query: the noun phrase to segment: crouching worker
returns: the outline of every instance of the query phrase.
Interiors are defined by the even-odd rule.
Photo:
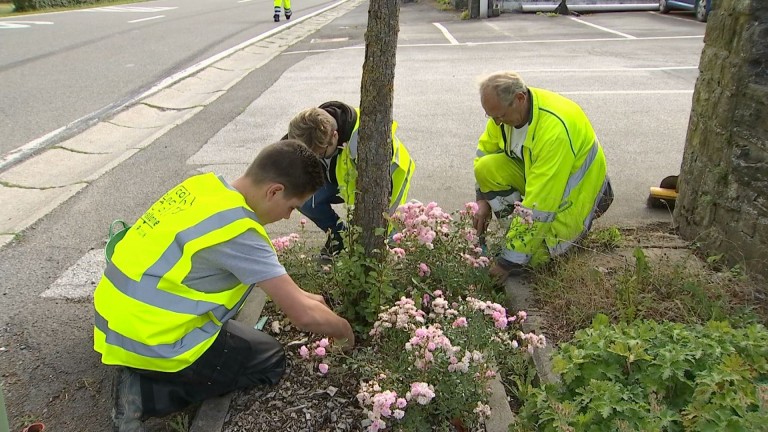
[[[322,230],[328,234],[328,238],[321,252],[321,259],[327,260],[338,254],[344,247],[341,234],[346,228],[344,223],[331,205],[343,203],[350,207],[354,206],[356,195],[356,181],[359,175],[366,175],[357,171],[358,149],[358,133],[360,117],[360,110],[338,101],[329,101],[316,108],[309,108],[296,115],[289,124],[289,131],[285,138],[297,139],[303,142],[314,152],[323,159],[326,171],[326,184],[300,207],[299,211],[310,219]],[[393,122],[391,131],[392,155],[390,166],[390,190],[389,215],[393,214],[398,207],[406,202],[415,165],[403,143],[396,137],[397,123]]]
[[[115,432],[144,431],[142,420],[148,417],[163,416],[204,400],[246,387],[277,384],[284,372],[286,361],[282,345],[272,337],[232,319],[256,283],[299,329],[333,337],[343,347],[352,347],[354,338],[350,324],[327,307],[322,297],[304,291],[296,285],[279,261],[263,225],[286,218],[323,184],[324,168],[319,158],[298,141],[286,140],[265,147],[242,176],[230,183],[212,173],[193,176],[166,193],[131,227],[117,246],[94,295],[95,316],[94,347],[104,364],[121,366],[114,387],[115,405],[113,415]]]
[[[613,199],[611,184],[606,174],[606,160],[601,146],[587,116],[575,102],[550,91],[526,86],[521,77],[513,72],[499,72],[486,77],[480,84],[481,104],[488,118],[485,130],[479,140],[474,166],[478,208],[474,222],[476,230],[482,236],[493,213],[499,219],[512,215],[502,251],[491,268],[491,274],[501,283],[511,275],[520,273],[528,267],[546,262],[549,258],[563,253],[588,232],[594,220],[607,210]]]

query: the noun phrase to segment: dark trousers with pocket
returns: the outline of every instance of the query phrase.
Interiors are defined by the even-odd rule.
[[[261,385],[273,385],[279,382],[285,371],[286,359],[282,345],[273,337],[234,320],[229,320],[225,324],[214,342],[204,354],[188,367],[177,372],[171,373],[132,369],[139,374],[142,399],[142,412],[144,417],[158,417],[182,410],[190,405],[240,389]]]

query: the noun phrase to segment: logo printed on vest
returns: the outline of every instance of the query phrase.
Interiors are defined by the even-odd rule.
[[[137,228],[138,232],[142,237],[146,235],[146,229],[152,229],[161,223],[162,216],[179,213],[190,207],[196,199],[184,185],[179,186],[168,192],[149,209],[145,213],[140,219],[141,223]]]

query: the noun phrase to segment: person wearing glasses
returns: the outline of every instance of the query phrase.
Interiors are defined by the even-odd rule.
[[[358,154],[358,133],[360,118],[359,109],[338,101],[329,101],[316,108],[305,109],[299,113],[290,121],[288,134],[284,138],[296,139],[304,143],[315,153],[323,159],[326,170],[326,184],[300,207],[299,211],[310,219],[322,230],[329,235],[320,255],[321,260],[328,261],[343,250],[344,245],[341,233],[347,228],[331,205],[343,203],[351,207],[355,204]],[[393,214],[397,207],[406,203],[415,164],[404,145],[396,136],[397,122],[393,121],[391,130],[392,154],[390,165],[390,189],[389,214]]]
[[[501,283],[511,276],[521,276],[528,268],[537,266],[566,251],[589,231],[594,220],[602,215],[612,203],[613,192],[606,170],[606,158],[593,128],[583,110],[574,102],[551,91],[527,86],[517,73],[510,71],[492,73],[479,82],[480,101],[488,119],[485,129],[479,139],[474,165],[478,209],[474,217],[474,226],[482,240],[493,213],[507,229],[504,244],[490,269],[491,275]]]

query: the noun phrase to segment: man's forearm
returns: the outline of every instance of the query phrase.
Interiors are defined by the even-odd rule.
[[[351,336],[352,332],[351,327],[347,321],[337,315],[326,306],[316,301],[312,301],[307,304],[306,314],[301,321],[295,323],[301,330],[324,335],[334,338],[347,338]]]

